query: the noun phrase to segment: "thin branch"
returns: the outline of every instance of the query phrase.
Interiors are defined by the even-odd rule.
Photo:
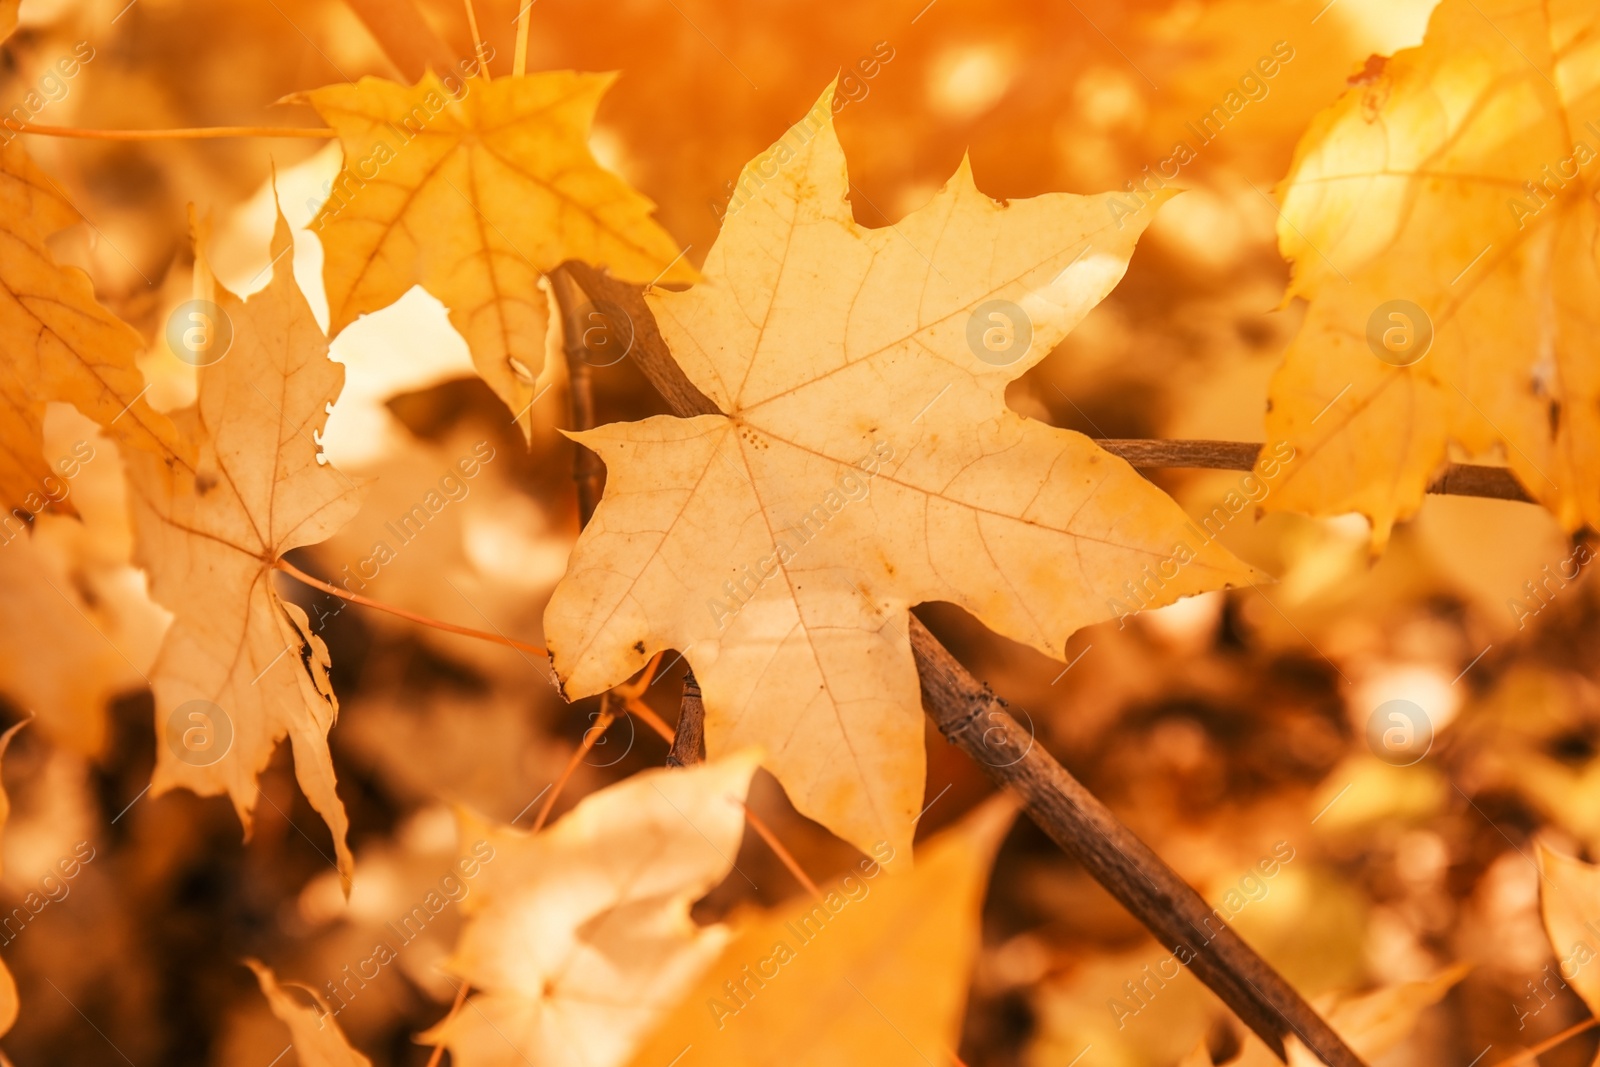
[[[140,130],[113,130],[80,128],[12,122],[8,120],[0,125],[9,132],[76,139],[126,142],[239,138],[270,138],[329,139],[338,135],[333,128],[307,128],[264,126],[231,126]]]
[[[1190,468],[1253,471],[1262,445],[1251,442],[1187,440],[1098,439],[1095,444],[1127,461],[1136,468]],[[1508,467],[1451,463],[1427,488],[1428,493],[1471,496],[1533,503],[1532,499]]]
[[[514,648],[525,652],[548,657],[549,653],[545,648],[510,638],[500,634],[483,631],[438,620],[373,600],[330,584],[305,573],[283,559],[277,559],[273,566],[304,584],[353,603],[391,614],[425,626]]]
[[[1002,701],[972,675],[913,616],[910,629],[926,709],[944,734],[976,760],[996,783],[1020,794],[1031,818],[1165,944],[1186,949],[1193,970],[1282,1060],[1287,1036],[1293,1034],[1330,1067],[1363,1067],[1362,1062],[1291,985],[1216,916],[1204,900],[1011,718]],[[573,276],[595,302],[610,301],[623,308],[633,321],[635,362],[679,417],[718,413],[716,406],[693,386],[672,359],[638,287],[621,283],[582,265],[571,266]]]
[[[1539,1055],[1556,1047],[1573,1037],[1590,1029],[1600,1025],[1600,1017],[1594,1017],[1576,1024],[1529,1048],[1497,1062],[1493,1067],[1513,1067],[1536,1060]]]
[[[571,422],[573,430],[586,430],[596,425],[591,369],[584,325],[580,317],[581,295],[565,268],[558,268],[548,276],[560,312],[564,351],[568,375],[568,392]],[[575,451],[573,476],[577,489],[581,526],[586,526],[599,502],[605,474],[604,465],[598,455],[584,445],[574,443]]]
[[[691,668],[685,672],[679,717],[674,738],[666,761],[669,766],[686,767],[704,763],[706,756],[704,733],[704,707],[700,688]]]

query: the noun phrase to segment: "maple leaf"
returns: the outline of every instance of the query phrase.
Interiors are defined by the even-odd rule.
[[[1405,1041],[1416,1030],[1422,1014],[1439,1002],[1471,969],[1459,963],[1422,980],[1392,984],[1355,996],[1330,995],[1318,998],[1317,1010],[1357,1055],[1367,1062],[1375,1061]],[[1238,1058],[1225,1061],[1232,1067],[1276,1067],[1283,1062],[1254,1035],[1247,1035]],[[1308,1049],[1297,1035],[1290,1033],[1284,1041],[1288,1067],[1322,1067],[1323,1061]],[[1207,1041],[1201,1040],[1181,1062],[1178,1067],[1214,1067]]]
[[[1538,849],[1540,872],[1540,901],[1543,924],[1560,966],[1561,978],[1577,993],[1593,1014],[1600,1016],[1600,978],[1593,967],[1584,966],[1597,955],[1595,931],[1600,917],[1600,868],[1557,852],[1540,842]]]
[[[903,877],[883,877],[877,861],[867,860],[824,890],[820,901],[806,897],[774,910],[745,916],[721,957],[632,1060],[634,1067],[664,1064],[681,1054],[681,1064],[810,1065],[869,1063],[883,1067],[925,1067],[930,1063],[949,1063],[960,1036],[968,984],[979,947],[981,907],[993,857],[1015,816],[1015,805],[999,800],[988,803],[922,847],[915,871]]]
[[[159,455],[180,466],[192,461],[193,453],[179,439],[169,419],[150,408],[143,396],[146,387],[134,357],[145,347],[138,333],[96,302],[91,281],[83,271],[54,262],[46,238],[81,221],[78,212],[13,137],[0,146],[0,414],[0,501],[8,511],[75,513],[60,472],[43,455],[43,421],[49,401],[69,402],[104,426],[122,443]],[[5,11],[0,9],[0,30],[4,29]]]
[[[20,1003],[15,980],[4,962],[0,960],[0,1037],[11,1030],[19,1015]],[[30,721],[25,719],[15,724],[0,734],[0,759],[2,759],[11,741],[19,730]],[[0,835],[2,835],[9,818],[11,807],[8,795],[0,783]]]
[[[254,973],[274,1015],[290,1028],[293,1046],[302,1067],[371,1067],[370,1060],[350,1046],[331,1011],[314,1009],[302,1003],[283,990],[272,971],[257,961],[250,959],[245,961]]]
[[[152,596],[176,615],[151,672],[156,705],[157,761],[152,781],[155,794],[180,786],[206,796],[227,792],[247,830],[259,791],[256,779],[285,735],[291,740],[297,780],[331,830],[346,890],[354,864],[345,840],[348,820],[337,794],[327,736],[338,711],[328,679],[329,654],[301,608],[280,598],[273,584],[274,563],[287,551],[323,540],[352,517],[359,507],[355,483],[324,462],[316,438],[343,383],[344,368],[328,359],[327,343],[292,275],[290,229],[280,213],[270,248],[277,266],[267,287],[245,301],[218,287],[216,306],[232,325],[233,343],[221,360],[200,369],[197,402],[174,416],[179,428],[198,446],[195,470],[171,467],[141,453],[127,457],[136,540],[136,559],[149,573]]]
[[[326,247],[325,277],[334,336],[360,316],[392,304],[414,285],[421,285],[449,309],[451,322],[466,340],[481,375],[530,432],[528,409],[544,359],[549,313],[539,277],[569,259],[607,266],[615,276],[633,281],[692,281],[695,275],[668,234],[651,218],[653,204],[595,161],[586,143],[596,108],[615,75],[549,72],[501,79],[468,78],[452,89],[431,73],[411,87],[372,77],[312,91],[305,98],[339,134],[346,162],[313,226]]]
[[[1054,194],[999,205],[977,191],[967,161],[933,202],[890,228],[866,229],[852,220],[843,152],[831,126],[831,88],[809,115],[745,169],[736,201],[704,266],[706,280],[685,293],[653,293],[650,302],[677,362],[724,414],[610,425],[575,436],[607,461],[607,490],[547,608],[544,632],[569,697],[595,694],[628,677],[660,648],[681,649],[704,689],[709,752],[757,744],[798,809],[867,852],[878,842],[907,851],[924,778],[919,687],[906,629],[911,604],[952,601],[1005,635],[1057,658],[1073,630],[1126,610],[1136,594],[1149,606],[1249,578],[1251,571],[1216,544],[1196,536],[1179,507],[1132,469],[1079,434],[1026,419],[1004,406],[1005,386],[1044,357],[1120,279],[1147,216],[1119,217],[1116,197]]]
[[[1445,0],[1434,12],[1423,45],[1402,51],[1319,116],[1301,142],[1284,187],[1279,246],[1295,264],[1290,294],[1310,300],[1305,323],[1270,388],[1267,440],[1288,439],[1300,456],[1265,506],[1324,514],[1359,511],[1371,518],[1375,544],[1384,544],[1395,521],[1414,515],[1452,440],[1477,454],[1501,445],[1516,476],[1569,529],[1600,524],[1600,274],[1596,251],[1600,163],[1600,9],[1581,0],[1528,5],[1502,0]]]
[[[426,1042],[447,1045],[460,1067],[495,1067],[527,1063],[597,1067],[620,1064],[725,944],[729,932],[721,927],[699,928],[689,917],[689,906],[730,874],[744,830],[742,801],[758,762],[753,754],[740,754],[685,770],[653,770],[592,794],[546,831],[535,835],[509,827],[464,826],[462,841],[487,841],[493,858],[481,865],[473,893],[461,901],[468,918],[447,968],[478,990],[462,1009],[423,1037]]]

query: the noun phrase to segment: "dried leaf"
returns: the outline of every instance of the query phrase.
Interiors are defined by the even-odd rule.
[[[1600,10],[1585,0],[1526,5],[1509,0],[1446,0],[1435,10],[1423,46],[1399,52],[1320,116],[1303,139],[1284,187],[1279,246],[1296,265],[1290,294],[1310,300],[1306,322],[1271,386],[1266,438],[1291,441],[1299,456],[1265,506],[1324,514],[1358,511],[1372,519],[1375,543],[1384,544],[1395,521],[1414,515],[1452,440],[1477,454],[1500,446],[1521,483],[1569,529],[1600,524],[1600,273],[1596,252],[1600,92]]]
[[[746,917],[721,957],[633,1060],[634,1067],[677,1061],[683,1067],[711,1064],[778,1065],[805,1067],[850,1063],[913,1067],[947,1063],[959,1040],[968,984],[980,941],[980,917],[991,862],[1016,813],[1014,804],[997,799],[923,847],[914,873],[886,878],[874,859],[824,889],[822,901],[805,898],[770,912]]]
[[[798,809],[865,851],[882,842],[904,852],[924,790],[920,694],[906,629],[911,604],[955,602],[1004,635],[1057,658],[1074,629],[1136,607],[1135,582],[1155,604],[1250,578],[1250,570],[1193,528],[1170,498],[1082,435],[1029,420],[1005,408],[1005,385],[1042,359],[1120,279],[1148,214],[1120,218],[1115,197],[1056,194],[999,204],[978,192],[966,161],[934,201],[890,228],[869,230],[852,221],[844,157],[831,122],[831,89],[781,141],[746,167],[735,203],[705,264],[706,281],[684,294],[654,293],[651,303],[678,364],[726,414],[612,425],[576,436],[608,463],[606,497],[580,539],[545,616],[554,665],[572,698],[599,692],[627,678],[660,648],[682,649],[705,692],[709,752],[759,744]]]
[[[1600,942],[1600,868],[1557,852],[1540,843],[1538,852],[1541,875],[1540,884],[1541,915],[1550,943],[1561,966],[1561,976],[1583,1000],[1593,1014],[1600,1015],[1600,977],[1593,968],[1582,966],[1596,955],[1595,945]]]
[[[614,75],[549,72],[522,77],[463,80],[452,89],[431,73],[412,87],[370,77],[313,91],[306,98],[339,134],[346,163],[313,226],[326,246],[325,278],[331,310],[331,333],[336,335],[358,317],[394,303],[414,285],[421,285],[449,308],[452,323],[466,339],[479,372],[527,429],[531,424],[527,411],[543,361],[549,314],[539,278],[569,258],[607,267],[618,279],[690,281],[695,275],[668,234],[651,219],[653,204],[595,161],[586,143],[596,108]]]
[[[153,669],[158,743],[153,791],[184,787],[206,796],[227,792],[248,831],[258,792],[257,778],[286,734],[291,741],[299,786],[330,828],[346,888],[354,865],[345,840],[348,820],[336,792],[327,734],[337,716],[337,702],[328,681],[328,651],[300,608],[279,598],[273,584],[274,564],[289,550],[324,540],[357,512],[356,485],[322,460],[317,438],[343,380],[343,368],[327,358],[327,343],[284,261],[266,288],[245,301],[219,288],[217,308],[232,323],[233,344],[219,361],[200,369],[197,404],[177,414],[176,422],[198,449],[197,469],[173,468],[142,454],[128,457],[139,562],[148,570],[153,596],[176,614]],[[290,231],[280,215],[271,246],[277,263],[291,248]]]
[[[253,959],[245,961],[254,973],[274,1015],[290,1028],[293,1045],[302,1067],[371,1067],[371,1061],[351,1047],[331,1012],[317,1010],[304,1004],[283,990],[270,969]]]
[[[0,494],[5,510],[36,515],[48,508],[68,515],[74,511],[60,471],[43,456],[43,419],[49,401],[69,402],[112,432],[120,443],[158,455],[179,467],[191,461],[194,453],[179,440],[169,419],[150,408],[143,395],[146,386],[134,360],[144,346],[139,334],[96,302],[91,281],[81,270],[56,264],[45,242],[52,234],[78,223],[81,218],[56,185],[28,156],[20,141],[12,136],[0,147],[0,351]]]
[[[646,1032],[657,1023],[725,945],[728,933],[723,927],[698,928],[689,916],[689,906],[730,874],[743,832],[742,800],[758,762],[753,754],[741,754],[686,770],[657,770],[638,774],[589,797],[549,829],[535,836],[509,827],[465,826],[461,841],[488,843],[473,892],[461,901],[469,918],[448,968],[477,990],[465,1007],[423,1038],[430,1043],[444,1043],[459,1067],[496,1067],[536,1063],[557,1067],[604,1067],[623,1063]]]

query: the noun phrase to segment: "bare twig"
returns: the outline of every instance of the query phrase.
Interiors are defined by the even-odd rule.
[[[683,694],[676,731],[667,759],[668,766],[686,767],[702,763],[706,758],[703,727],[704,711],[701,691],[692,670],[687,670],[683,682]]]
[[[1295,1035],[1331,1067],[1362,1067],[1361,1061],[1292,986],[1219,919],[1203,899],[1015,722],[989,688],[975,678],[913,617],[910,634],[928,712],[948,738],[968,752],[998,784],[1015,790],[1023,799],[1030,817],[1165,944],[1192,954],[1191,969],[1282,1059],[1286,1037]],[[716,406],[688,381],[667,350],[639,287],[623,284],[589,268],[573,264],[571,274],[595,302],[608,301],[620,306],[634,321],[634,360],[678,416],[718,413]]]
[[[549,279],[561,316],[564,354],[568,373],[568,394],[572,428],[577,431],[592,428],[596,423],[591,368],[581,313],[581,294],[563,266],[552,272]],[[574,479],[577,489],[581,525],[586,526],[599,501],[605,473],[603,464],[598,455],[583,445],[574,443]]]
[[[1138,468],[1195,468],[1252,471],[1262,446],[1252,442],[1184,440],[1097,439],[1096,444]],[[1428,493],[1483,497],[1532,503],[1532,499],[1507,467],[1450,463],[1428,487]]]

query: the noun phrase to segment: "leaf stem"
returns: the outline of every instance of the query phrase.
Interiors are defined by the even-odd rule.
[[[750,807],[747,802],[741,801],[747,821],[756,832],[778,857],[791,874],[814,899],[821,900],[822,895],[818,886],[800,866],[795,858],[766,824]]]
[[[445,622],[382,603],[338,587],[309,575],[281,558],[274,561],[273,566],[306,585],[313,587],[345,600],[394,615],[425,626],[506,646],[541,656],[549,656],[545,648],[501,635]]]
[[[469,30],[475,46],[479,74],[486,82],[491,80],[486,53],[485,42],[480,33],[476,16],[473,0],[464,0]]]
[[[526,71],[531,19],[531,9],[535,0],[526,0],[519,12],[516,22],[516,37],[513,61],[513,76],[520,77],[525,75]]]
[[[674,732],[657,713],[637,697],[625,697],[624,701],[626,709],[647,724],[664,740],[671,744],[674,738]]]
[[[323,127],[309,128],[265,126],[236,126],[135,130],[90,129],[26,123],[7,122],[0,125],[12,132],[65,138],[125,142],[235,138],[283,138],[328,139],[337,136],[335,129]]]
[[[1494,1067],[1508,1067],[1536,1060],[1539,1055],[1556,1047],[1571,1038],[1600,1024],[1600,1017],[1592,1017],[1556,1034],[1534,1046],[1498,1062]]]
[[[611,709],[611,695],[608,691],[601,697],[601,709],[594,724],[585,732],[578,748],[574,751],[562,773],[550,789],[535,819],[530,832],[535,835],[544,827],[557,799],[583,759],[614,722],[617,714]]]

